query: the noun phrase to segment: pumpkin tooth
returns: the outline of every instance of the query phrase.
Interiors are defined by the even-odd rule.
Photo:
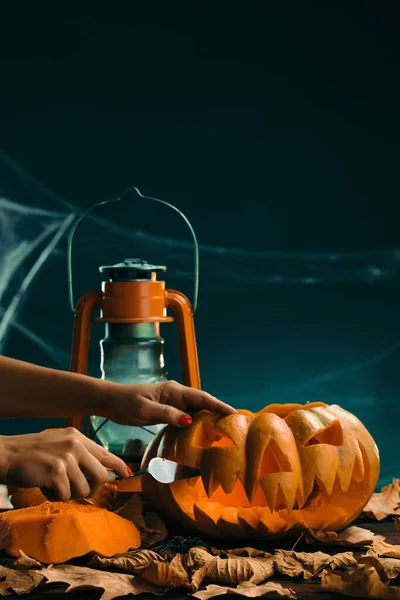
[[[283,503],[285,505],[278,508],[286,508],[290,514],[296,501],[297,489],[297,479],[295,474],[291,472],[284,472],[282,473],[274,473],[263,477],[260,481],[267,503],[271,511],[275,510],[279,493],[281,491],[281,496],[279,504]]]
[[[357,444],[354,440],[349,440],[348,445],[349,446],[343,454],[340,453],[339,456],[340,465],[337,471],[337,479],[341,492],[347,492],[354,476],[354,471],[357,470],[356,460],[359,453],[359,449]]]
[[[242,458],[236,447],[214,447],[209,449],[205,455],[206,457],[205,462],[212,465],[214,477],[225,493],[230,494],[234,488],[240,473],[243,462]]]
[[[302,501],[299,505],[299,508],[302,508],[307,502],[307,501],[311,494],[314,488],[315,480],[315,474],[310,472],[310,473],[305,470],[303,476],[303,496]]]
[[[322,479],[318,477],[314,478],[320,488],[329,495],[331,495],[336,477],[336,471],[329,471]]]
[[[259,507],[252,507],[248,508],[238,507],[238,519],[241,524],[248,534],[251,535],[257,527],[261,517],[263,509]]]
[[[248,500],[250,505],[252,505],[256,507],[264,507],[266,502],[266,500],[265,495],[259,482],[257,482],[257,486],[251,499],[248,497],[245,488],[244,489]]]
[[[201,477],[204,488],[208,498],[212,498],[211,497],[220,485],[220,484],[216,477],[212,466],[209,464],[208,468],[202,469],[201,473]]]
[[[202,514],[206,514],[208,518],[210,518],[216,524],[221,514],[224,507],[221,503],[217,502],[204,501],[200,501],[194,504],[194,514],[197,515]]]
[[[273,534],[280,533],[284,532],[287,528],[287,523],[285,519],[281,517],[279,512],[275,511],[273,512],[267,507],[265,507],[260,517],[256,532],[256,537],[265,538],[271,537]]]
[[[353,480],[358,483],[364,480],[365,474],[365,469],[362,450],[361,451],[360,443],[358,443],[356,448],[355,459],[352,475]]]
[[[239,472],[231,472],[225,468],[224,470],[222,463],[216,467],[214,473],[215,477],[219,484],[222,488],[225,493],[228,494],[232,493],[232,492],[239,477]]]
[[[222,533],[227,536],[242,539],[246,537],[246,530],[243,522],[240,522],[238,518],[238,507],[224,507],[221,514],[217,524]]]
[[[336,476],[340,490],[344,493],[347,492],[351,483],[353,470],[354,470],[355,460],[348,463],[347,468],[339,468]]]
[[[302,481],[298,481],[298,484],[296,492],[296,497],[295,501],[297,501],[297,508],[299,508],[303,506],[304,504],[304,500],[305,496],[303,487],[303,483]]]
[[[314,445],[304,448],[302,458],[304,462],[303,472],[304,486],[304,499],[307,500],[312,491],[316,480],[320,489],[324,490],[327,494],[331,495],[339,464],[338,456],[336,451],[336,447],[324,445]]]
[[[263,476],[260,480],[260,484],[264,493],[267,503],[271,512],[275,510],[275,504],[279,486],[280,473],[274,473],[272,474]]]
[[[323,489],[328,495],[331,495],[336,477],[337,467],[333,469],[328,469],[321,474],[320,472],[316,477],[316,478]]]
[[[317,475],[315,472],[311,474],[304,477],[304,497],[305,503],[308,499],[312,492],[314,488],[315,484],[322,490],[329,495],[331,495],[333,487],[336,477],[336,469],[328,469],[328,467],[326,472],[322,472],[319,469]]]
[[[221,515],[223,509],[223,505],[217,502],[202,501],[194,504],[194,517],[197,525],[200,525],[206,532],[211,526],[211,530],[216,525]]]
[[[280,486],[281,490],[286,502],[286,506],[285,507],[290,515],[293,508],[294,504],[296,500],[297,490],[297,479],[295,473],[291,472],[285,472],[281,473]]]

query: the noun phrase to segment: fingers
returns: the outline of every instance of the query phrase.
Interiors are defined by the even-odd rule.
[[[109,452],[104,448],[75,429],[71,428],[69,435],[73,438],[77,439],[80,444],[94,457],[96,458],[99,463],[105,467],[114,470],[119,475],[124,478],[128,478],[129,474],[127,467],[123,460]],[[79,457],[81,461],[85,455],[81,453]],[[106,480],[104,478],[103,484]]]
[[[106,468],[89,452],[86,449],[78,465],[76,462],[73,469],[67,471],[70,479],[72,490],[76,496],[85,498],[89,496],[94,497],[100,490],[107,480],[108,472]]]
[[[192,392],[197,392],[197,394],[192,394],[189,399],[189,395],[185,389],[184,396],[188,404],[193,407],[197,409],[204,409],[223,415],[227,415],[236,413],[236,409],[205,392],[200,392],[197,390],[189,390]]]
[[[75,429],[69,428],[56,431],[46,431],[38,434],[22,435],[17,447],[13,439],[9,444],[9,466],[7,474],[7,484],[23,487],[39,487],[49,501],[68,501],[71,497],[71,492],[74,496],[83,497],[95,495],[107,480],[107,468],[114,471],[123,478],[128,477],[130,473],[126,464],[122,460],[110,453]],[[14,446],[18,448],[19,452],[13,450]],[[21,444],[24,451],[20,452]]]
[[[196,410],[205,409],[223,415],[233,414],[237,411],[234,408],[212,396],[206,392],[178,384],[174,382],[167,382],[172,388],[172,390],[168,401],[172,401],[176,398],[179,397],[181,401],[179,408],[185,408],[182,404],[182,400],[185,406],[195,408]]]
[[[172,405],[162,404],[146,399],[142,399],[139,411],[140,415],[144,423],[149,424],[168,424],[176,426],[185,427],[189,426],[192,421],[191,417],[182,411]]]
[[[90,448],[91,453],[106,469],[110,469],[114,471],[123,478],[127,478],[129,476],[128,467],[124,461],[97,444],[93,442],[96,448]]]
[[[55,461],[49,474],[48,484],[42,487],[41,488],[42,492],[49,501],[68,501],[71,497],[71,487],[69,478],[66,471],[65,464],[60,461]]]
[[[135,404],[135,412],[138,425],[150,425],[161,423],[184,427],[191,425],[192,417],[185,410],[191,408],[197,410],[204,409],[224,415],[232,414],[236,412],[234,408],[220,401],[216,398],[205,392],[193,388],[187,387],[173,381],[168,381],[167,383],[159,384],[157,401],[149,395],[142,393],[142,397]]]
[[[94,495],[101,486],[102,484],[98,485],[98,481],[104,482],[107,475],[105,469],[103,469],[96,459],[93,459],[99,466],[102,473],[96,473],[95,465],[91,465],[89,460],[81,462],[84,463],[84,473],[81,468],[81,464],[78,464],[74,457],[72,457],[67,463],[67,474],[70,482],[71,490],[71,495],[80,498],[85,498]],[[94,485],[90,485],[89,481]]]

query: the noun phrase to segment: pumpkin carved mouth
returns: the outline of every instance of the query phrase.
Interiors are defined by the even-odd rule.
[[[379,460],[376,447],[370,435],[356,418],[338,407],[327,407],[323,402],[307,405],[270,405],[255,415],[245,410],[223,417],[204,411],[195,415],[192,426],[186,430],[179,430],[169,427],[165,428],[152,443],[145,456],[144,463],[154,456],[161,456],[198,469],[202,476],[189,480],[177,481],[169,486],[161,486],[148,478],[143,483],[144,493],[159,510],[205,534],[238,537],[266,537],[305,526],[339,528],[357,516],[369,499],[378,478]]]

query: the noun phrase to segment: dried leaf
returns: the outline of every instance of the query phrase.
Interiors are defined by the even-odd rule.
[[[235,588],[226,587],[212,584],[207,586],[204,590],[200,590],[192,595],[200,600],[208,600],[217,596],[228,594],[238,595],[250,598],[261,596],[267,596],[271,598],[278,598],[283,596],[289,598],[295,599],[296,595],[294,591],[289,588],[284,588],[280,583],[274,582],[268,582],[262,585],[256,585],[249,583],[244,583]]]
[[[329,546],[334,545],[354,547],[365,547],[370,546],[384,540],[384,536],[374,534],[374,533],[369,530],[355,526],[352,526],[338,533],[334,532],[326,532],[313,529],[308,529],[305,536],[306,542],[310,544],[327,545]]]
[[[160,586],[164,588],[184,587],[191,588],[188,575],[183,565],[183,554],[177,554],[170,563],[163,561],[154,561],[142,571],[141,578],[157,586]]]
[[[160,516],[152,511],[147,511],[144,516],[146,529],[143,531],[143,535],[146,534],[144,537],[144,541],[141,546],[148,547],[164,540],[168,537],[168,531],[166,526],[164,522]],[[143,545],[145,542],[146,546]]]
[[[67,592],[81,588],[99,588],[104,590],[100,600],[112,600],[121,596],[131,594],[136,595],[142,593],[151,593],[157,595],[163,594],[163,589],[139,578],[129,575],[118,573],[100,571],[86,567],[81,567],[65,564],[54,567],[44,568],[40,572],[48,581],[48,583],[64,583],[69,585]]]
[[[386,583],[390,582],[392,579],[396,579],[400,574],[400,561],[396,558],[385,557],[381,557],[371,550],[369,550],[366,555],[362,556],[362,563],[373,566],[379,574],[381,579]]]
[[[373,544],[371,549],[380,556],[386,557],[390,557],[400,559],[400,545],[393,545],[383,541]]]
[[[398,479],[393,481],[393,483],[382,488],[380,493],[374,493],[365,507],[363,512],[363,516],[380,521],[389,516],[400,516],[400,480]]]
[[[44,578],[42,574],[37,572],[10,568],[1,566],[0,569],[0,589],[0,596],[8,596],[15,593],[19,595],[27,594],[31,592],[42,582]]]
[[[332,556],[321,552],[299,552],[284,550],[277,550],[274,555],[274,567],[280,574],[292,577],[297,577],[301,576],[305,579],[310,579],[321,573],[323,569],[327,568],[334,569],[357,565],[357,561],[352,552],[346,552],[337,554]]]
[[[191,575],[190,583],[191,585],[191,591],[193,592],[199,589],[200,586],[205,578],[207,569],[206,565],[205,565],[194,571]]]
[[[258,584],[272,576],[274,572],[273,559],[269,553],[260,553],[268,556],[255,558],[247,556],[238,556],[226,554],[227,558],[210,554],[205,548],[199,547],[195,547],[190,549],[186,556],[186,563],[187,567],[201,568],[205,567],[205,577],[215,583],[232,586],[235,586],[245,581]],[[252,549],[243,549],[245,554]],[[234,551],[239,553],[239,549]]]
[[[19,550],[20,555],[18,559],[14,563],[16,567],[27,569],[37,569],[42,567],[43,565],[38,561],[28,556],[21,550]]]
[[[168,537],[168,532],[166,526],[161,518],[156,514],[150,511],[145,511],[144,506],[143,498],[141,494],[135,493],[131,497],[126,504],[117,511],[117,513],[124,518],[133,522],[138,529],[141,535],[141,548],[147,548],[156,543],[164,540]]]
[[[220,552],[220,556],[225,555],[229,556],[230,555],[247,557],[258,558],[262,557],[267,558],[271,556],[271,553],[249,547],[240,548],[232,549]]]
[[[92,568],[105,569],[116,568],[133,575],[138,575],[151,564],[156,561],[163,562],[164,560],[162,556],[153,551],[145,549],[146,550],[137,550],[114,556],[110,558],[104,558],[97,555],[92,558],[89,563],[88,566]]]
[[[133,522],[138,528],[144,526],[143,509],[144,503],[142,495],[139,493],[133,493],[129,500],[120,508],[115,512],[121,516]]]
[[[264,559],[253,558],[249,557],[236,557],[224,559],[217,556],[211,559],[206,565],[206,573],[205,577],[215,583],[230,586],[236,586],[244,582],[249,582],[256,585],[271,577],[274,573],[274,562],[272,557]]]
[[[321,578],[321,590],[337,592],[349,596],[379,600],[400,600],[400,587],[389,587],[383,583],[377,571],[373,566],[365,565],[360,565],[359,568],[351,573],[343,572],[338,574],[328,571],[324,571]]]
[[[189,589],[193,592],[199,588],[206,576],[207,568],[207,563],[215,557],[202,547],[192,547],[183,557],[183,561],[182,561],[188,575],[190,582]]]
[[[211,560],[212,560],[216,557],[211,554],[203,547],[199,546],[194,546],[196,547],[190,548],[186,556],[186,563],[189,567],[193,567],[200,568],[205,565]]]

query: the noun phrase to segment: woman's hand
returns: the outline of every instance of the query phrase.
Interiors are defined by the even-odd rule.
[[[119,385],[118,394],[114,383],[110,389],[110,394],[104,412],[106,417],[115,422],[123,425],[140,426],[160,424],[169,424],[184,427],[189,426],[192,420],[190,415],[185,412],[187,409],[198,410],[204,409],[224,415],[236,412],[234,408],[220,401],[206,392],[187,387],[173,381],[168,381],[164,383],[140,385]]]
[[[48,499],[65,501],[73,497],[90,497],[96,494],[107,479],[107,468],[113,470],[123,477],[129,477],[129,471],[124,462],[73,428],[54,431],[45,431],[41,433],[15,436],[0,436],[0,482],[6,484],[21,487],[39,487]]]
[[[44,368],[20,361],[0,356],[0,376],[1,390],[0,417],[32,418],[43,417],[63,418],[74,415],[96,415],[105,417],[117,423],[125,425],[139,426],[163,423],[179,426],[189,426],[192,418],[184,412],[188,409],[193,410],[206,409],[223,415],[236,412],[233,408],[205,392],[181,385],[172,381],[158,384],[144,385],[133,385],[119,384],[79,374]]]

